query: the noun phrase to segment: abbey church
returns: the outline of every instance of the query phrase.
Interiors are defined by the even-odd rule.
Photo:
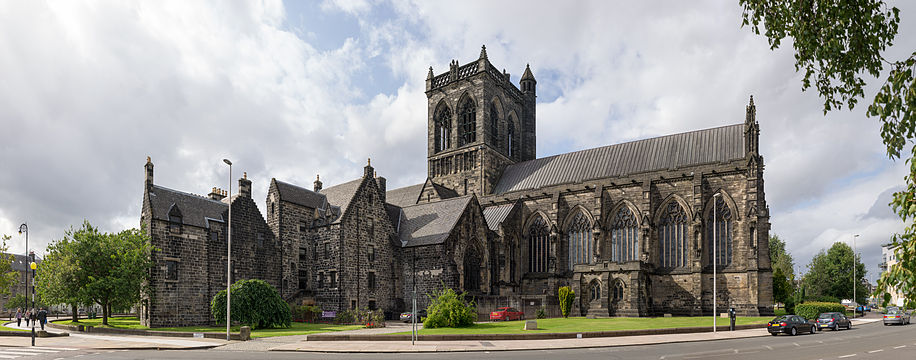
[[[499,306],[514,306],[533,316],[540,309],[559,317],[557,289],[569,285],[577,294],[572,315],[594,317],[684,315],[707,315],[713,312],[713,285],[716,281],[718,308],[735,307],[740,316],[773,314],[772,272],[768,250],[769,211],[766,203],[755,106],[751,97],[743,121],[734,121],[732,114],[716,114],[723,126],[536,158],[536,81],[530,68],[526,68],[517,85],[490,63],[484,47],[477,60],[464,64],[453,61],[445,73],[429,72],[426,82],[428,105],[428,172],[423,183],[389,190],[383,169],[375,170],[368,161],[361,177],[354,179],[323,179],[336,185],[325,187],[318,175],[311,187],[272,178],[259,183],[269,188],[265,206],[259,209],[251,195],[253,180],[244,175],[238,181],[238,192],[231,197],[216,187],[206,196],[170,189],[153,182],[153,162],[147,158],[141,222],[156,249],[149,291],[142,306],[141,322],[152,327],[211,324],[210,299],[230,281],[255,278],[269,282],[292,304],[315,303],[327,312],[358,308],[381,309],[391,315],[407,310],[415,297],[420,308],[427,306],[427,294],[446,286],[463,292],[476,300],[481,318]],[[227,271],[227,223],[232,208],[232,267]]]

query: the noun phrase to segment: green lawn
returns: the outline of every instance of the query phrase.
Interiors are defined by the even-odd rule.
[[[523,330],[524,321],[481,323],[465,328],[447,328],[425,329],[420,330],[420,334],[500,334],[523,333],[553,333],[628,330],[644,329],[690,327],[712,326],[713,321],[711,317],[627,318],[588,319],[580,317],[560,318],[537,319],[538,330],[528,331]],[[740,325],[745,324],[762,324],[772,320],[772,317],[738,317],[736,323]],[[729,325],[728,318],[719,318],[718,325]],[[410,334],[409,330],[398,334]]]
[[[21,329],[17,328],[13,328],[0,325],[0,331],[31,331],[29,330]]]
[[[110,318],[108,327],[101,325],[101,318],[80,320],[77,324],[70,321],[60,321],[54,323],[65,325],[88,325],[96,327],[103,327],[125,329],[144,329],[160,331],[203,332],[225,332],[225,327],[194,326],[186,327],[150,328],[140,325],[138,317],[120,317],[118,318]],[[344,325],[303,323],[293,322],[290,328],[270,329],[263,329],[253,330],[251,334],[252,338],[295,335],[305,335],[315,333],[329,332],[358,329],[363,325]],[[239,332],[239,326],[233,326],[231,332]]]

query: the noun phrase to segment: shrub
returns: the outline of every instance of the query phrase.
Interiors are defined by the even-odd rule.
[[[796,305],[794,299],[790,298],[788,298],[784,304],[785,305],[785,309],[787,314],[795,314],[795,309]]]
[[[231,286],[231,313],[233,321],[250,326],[254,329],[282,327],[291,327],[291,314],[289,305],[282,299],[275,288],[263,280],[252,279],[238,281]],[[217,321],[223,321],[226,317],[226,291],[222,290],[214,296],[211,302],[211,312]]]
[[[429,296],[430,300],[430,304],[427,309],[427,316],[423,323],[425,328],[452,327],[461,327],[473,325],[477,317],[475,305],[473,301],[467,301],[463,293],[459,295],[453,289],[446,288]]]
[[[334,322],[338,324],[352,324],[356,322],[356,316],[355,311],[349,310],[337,312],[335,317]]]
[[[564,286],[559,288],[558,293],[560,305],[561,310],[562,314],[565,318],[569,316],[575,297],[575,292],[568,286]]]
[[[322,309],[320,307],[313,305],[308,305],[300,306],[290,305],[290,309],[292,314],[292,318],[294,321],[309,322],[313,322],[317,321],[320,317],[322,313]]]
[[[539,319],[543,319],[547,318],[546,308],[542,307],[538,309],[536,313],[536,318]]]
[[[839,303],[817,302],[804,302],[806,303],[799,304],[795,306],[794,313],[807,319],[815,319],[820,313],[829,312],[837,312],[844,313],[845,309],[845,306]]]

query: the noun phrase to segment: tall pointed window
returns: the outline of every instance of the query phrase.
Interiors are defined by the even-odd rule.
[[[480,285],[481,259],[477,250],[472,246],[466,250],[464,258],[464,290],[469,291],[480,291]]]
[[[568,269],[572,270],[575,264],[586,264],[592,261],[594,253],[594,244],[591,231],[591,225],[588,219],[584,213],[579,212],[570,225],[568,231],[568,246],[569,250],[568,255],[569,262]]]
[[[547,223],[542,217],[538,216],[528,228],[528,246],[529,272],[546,272],[548,263],[549,243],[548,239],[549,235],[549,229]]]
[[[450,148],[451,119],[452,117],[451,112],[447,106],[440,106],[434,118],[435,128],[435,151],[438,152],[443,151]]]
[[[686,265],[687,251],[686,232],[687,217],[683,208],[675,201],[670,201],[664,209],[659,224],[659,255],[661,267],[666,268],[682,267]]]
[[[514,154],[515,154],[514,150],[515,142],[515,127],[511,118],[507,123],[508,130],[507,131],[507,154],[509,158],[513,158]]]
[[[717,266],[727,266],[731,264],[732,256],[732,238],[733,218],[730,210],[721,196],[714,198],[714,208],[709,211],[706,225],[709,242],[707,246],[710,260],[715,259]],[[716,251],[713,253],[713,241],[715,241]]]
[[[494,102],[490,106],[490,136],[491,142],[493,146],[498,147],[499,139],[499,129],[498,122],[499,118],[498,114],[498,110]]]
[[[638,260],[639,254],[638,228],[635,215],[628,207],[624,206],[615,214],[611,227],[611,257],[612,261],[622,262]]]
[[[459,105],[458,110],[459,121],[460,141],[459,146],[461,146],[472,143],[476,141],[476,107],[473,101],[469,97],[465,97]]]

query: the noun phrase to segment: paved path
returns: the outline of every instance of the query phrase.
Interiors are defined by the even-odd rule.
[[[70,336],[60,337],[36,338],[36,346],[43,346],[63,348],[88,349],[204,349],[232,343],[224,340],[214,339],[181,338],[171,337],[137,336],[136,335],[90,334],[75,333],[71,332]],[[0,347],[31,347],[31,337],[7,336],[0,336]],[[65,331],[50,328],[46,326],[46,331],[53,333],[60,333]],[[8,327],[17,328],[16,321],[4,324]],[[23,322],[18,328],[28,330],[32,329]],[[39,330],[40,326],[35,328]]]

